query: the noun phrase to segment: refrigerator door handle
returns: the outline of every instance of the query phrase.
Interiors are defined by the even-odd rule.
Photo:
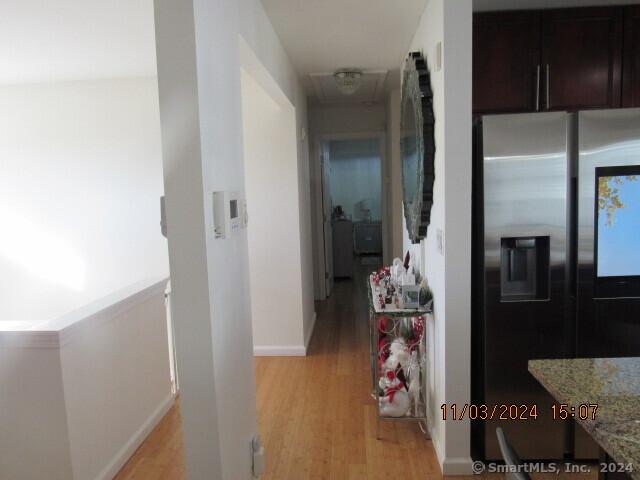
[[[536,86],[535,103],[535,107],[536,111],[540,111],[540,92],[541,72],[541,68],[540,64],[538,64],[536,70]]]
[[[546,109],[549,110],[550,106],[550,65],[546,63]]]

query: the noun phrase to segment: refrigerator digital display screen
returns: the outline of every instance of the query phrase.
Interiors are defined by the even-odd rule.
[[[640,166],[625,166],[621,167],[606,167],[596,168],[596,220],[595,238],[596,244],[596,274],[597,278],[640,276]]]

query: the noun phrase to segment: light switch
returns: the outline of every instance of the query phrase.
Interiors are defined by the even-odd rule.
[[[166,239],[167,237],[167,230],[166,209],[166,205],[165,196],[161,196],[160,199],[160,221],[161,233]]]
[[[440,254],[444,256],[445,245],[444,242],[444,233],[442,229],[438,228],[436,231],[437,240],[437,249]]]
[[[436,45],[435,50],[435,71],[440,71],[442,67],[442,42],[438,42]]]

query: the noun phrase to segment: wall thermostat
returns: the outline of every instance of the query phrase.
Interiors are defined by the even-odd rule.
[[[246,207],[244,201],[237,192],[223,191],[225,192],[213,192],[213,208],[215,237],[220,239],[225,238],[236,233],[246,225]]]

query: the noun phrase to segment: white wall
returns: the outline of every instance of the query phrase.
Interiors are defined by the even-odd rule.
[[[423,15],[411,45],[410,51],[420,50],[426,55],[434,94],[436,157],[436,178],[434,190],[434,203],[427,238],[418,245],[410,246],[405,232],[405,249],[409,247],[416,256],[434,294],[434,312],[432,323],[428,328],[432,354],[429,368],[433,373],[431,383],[427,387],[430,403],[430,414],[433,442],[444,474],[470,474],[470,426],[468,420],[443,422],[439,408],[444,402],[462,404],[470,402],[470,358],[471,232],[471,84],[472,0],[452,1],[430,0]],[[434,62],[436,45],[442,43],[443,61],[441,70],[436,71]],[[445,246],[444,255],[437,251],[436,233],[439,229],[443,232]]]
[[[5,334],[0,331],[0,381],[2,385],[0,392],[0,423],[2,430],[0,437],[0,448],[3,453],[0,457],[0,479],[29,480],[36,478],[46,478],[54,480],[67,480],[73,478],[60,355],[59,350],[51,348],[9,348],[2,338]]]
[[[312,136],[317,137],[321,135],[334,134],[346,134],[380,132],[385,130],[386,126],[386,112],[384,104],[375,104],[371,105],[315,106],[309,107],[309,125]]]
[[[122,301],[113,304],[89,318],[77,333],[71,332],[67,341],[63,341],[60,350],[74,480],[109,480],[119,471],[166,413],[174,401],[171,386],[164,292],[167,278],[159,281],[142,283],[139,287],[124,290],[121,295]],[[64,330],[61,337],[66,340]]]
[[[240,82],[240,35],[294,106],[298,108],[301,85],[259,0],[195,0],[189,1],[155,0],[155,6],[164,172],[169,234],[169,247],[173,294],[172,305],[180,383],[188,478],[197,479],[217,478],[238,480],[251,478],[250,438],[257,431],[251,317],[247,294],[249,286],[248,242],[244,232],[233,238],[217,241],[213,235],[211,192],[223,190],[244,191],[244,174]]]
[[[0,87],[0,166],[0,223],[3,233],[0,238],[0,320],[48,320],[144,278],[168,275],[167,245],[159,230],[159,198],[163,192],[157,83],[154,77],[21,85]]]
[[[250,74],[243,69],[241,74],[242,90],[242,108],[246,197],[250,219],[248,231],[249,261],[254,353],[258,355],[305,354],[303,323],[303,306],[301,274],[300,225],[295,111],[293,105],[282,95],[280,104],[267,93]]]
[[[386,108],[387,124],[387,156],[388,160],[387,164],[389,181],[389,196],[388,215],[390,219],[389,237],[389,243],[391,251],[391,258],[399,257],[404,259],[403,242],[403,212],[402,169],[400,155],[400,102],[401,94],[399,89],[393,89],[388,95]]]
[[[311,172],[308,116],[307,99],[305,91],[301,88],[297,88],[295,101],[297,141],[298,145],[298,181],[300,225],[301,259],[301,282],[303,301],[303,326],[305,346],[308,347],[315,327],[316,316],[314,299],[314,279],[312,209]]]
[[[381,204],[382,199],[381,194],[381,157],[377,138],[369,139],[339,140],[329,142],[330,168],[330,187],[332,206],[341,205],[346,213],[351,216],[354,221],[364,220],[365,214],[362,208],[364,201],[369,202],[364,205],[370,210],[371,220],[380,221],[382,217]]]
[[[52,480],[107,480],[113,478],[163,416],[173,403],[169,371],[166,314],[164,295],[167,278],[137,283],[50,322],[41,322],[24,331],[5,330],[0,324],[0,426],[0,479],[27,480],[44,478]]]

